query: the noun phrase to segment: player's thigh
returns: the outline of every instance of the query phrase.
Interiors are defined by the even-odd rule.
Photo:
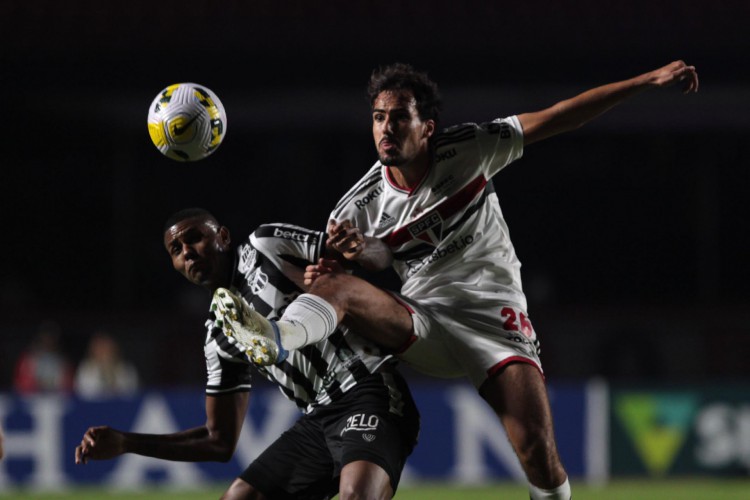
[[[381,493],[390,491],[391,495],[397,490],[405,463],[417,443],[420,424],[419,412],[404,379],[397,373],[376,374],[366,380],[348,397],[338,403],[341,411],[328,421],[326,427],[327,442],[336,466],[336,470],[341,480],[340,486],[350,492],[359,491],[363,498],[382,498]],[[382,375],[383,381],[377,381]]]
[[[394,295],[367,282],[354,276],[339,273],[325,276],[318,279],[327,280],[327,286],[333,288],[339,295],[341,302],[345,304],[345,324],[361,335],[386,347],[393,349],[399,349],[409,341],[413,333],[413,324],[411,314],[404,304],[398,301]]]
[[[344,500],[351,498],[366,498],[389,499],[393,497],[393,492],[389,475],[383,468],[376,464],[365,460],[358,460],[347,464],[342,468],[339,487],[339,499]]]
[[[268,498],[275,499],[324,498],[328,495],[336,492],[338,485],[334,480],[334,463],[327,445],[323,428],[318,421],[307,416],[303,416],[257,457],[240,476],[242,480],[264,494]]]

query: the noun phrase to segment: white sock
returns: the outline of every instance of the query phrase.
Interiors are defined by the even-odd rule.
[[[277,323],[281,336],[281,345],[288,350],[294,350],[318,342],[333,333],[337,325],[337,312],[329,302],[315,295],[304,293],[289,305]]]
[[[572,495],[569,481],[567,477],[565,482],[556,488],[549,490],[538,488],[530,484],[529,485],[530,496],[531,500],[570,500]]]

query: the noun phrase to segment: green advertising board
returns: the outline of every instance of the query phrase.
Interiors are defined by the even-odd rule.
[[[639,476],[646,475],[655,477],[697,475],[747,475],[750,470],[750,386],[688,386],[681,388],[633,388],[611,387],[610,398],[610,463],[612,476]]]

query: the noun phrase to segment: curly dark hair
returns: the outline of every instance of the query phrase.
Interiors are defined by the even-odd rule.
[[[437,124],[442,107],[442,103],[437,84],[431,80],[425,72],[415,70],[411,65],[402,63],[396,63],[376,69],[372,74],[367,89],[367,93],[371,107],[381,92],[391,90],[407,90],[411,91],[416,101],[416,108],[421,120],[434,120]]]

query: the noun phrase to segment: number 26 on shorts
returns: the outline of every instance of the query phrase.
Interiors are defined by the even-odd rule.
[[[531,322],[523,311],[507,306],[502,308],[500,312],[501,316],[504,320],[503,327],[505,330],[519,332],[523,333],[528,338],[532,338],[534,331]]]

